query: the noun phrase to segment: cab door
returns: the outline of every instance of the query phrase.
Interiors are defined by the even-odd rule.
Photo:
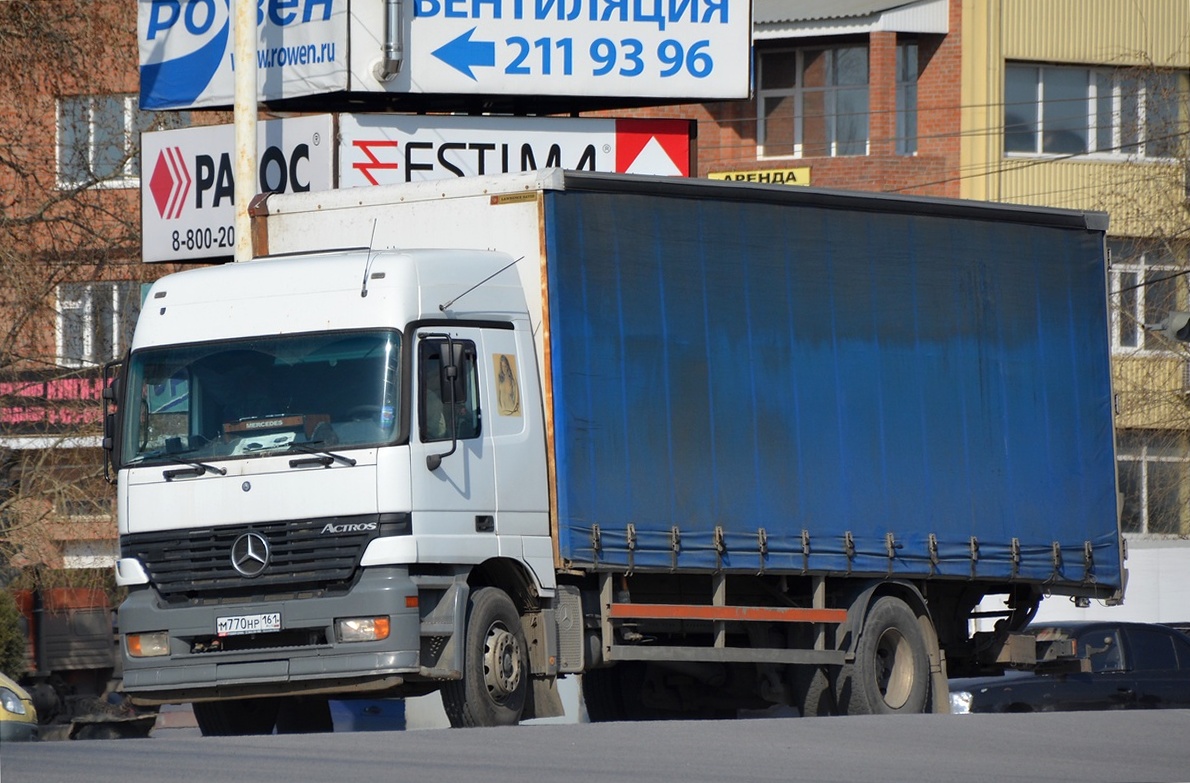
[[[495,525],[496,511],[495,467],[487,426],[479,357],[483,339],[482,329],[429,326],[418,329],[415,339],[410,437],[413,533],[417,538],[419,562],[480,562],[498,553]]]

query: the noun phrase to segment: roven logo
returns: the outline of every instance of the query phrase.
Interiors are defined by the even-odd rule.
[[[149,6],[147,26],[143,28],[145,37],[141,47],[148,46],[157,51],[158,56],[142,60],[141,75],[141,109],[163,109],[191,104],[204,92],[217,72],[227,51],[231,25],[230,0],[152,0]],[[186,36],[167,34],[180,25]],[[184,42],[182,52],[176,51],[177,42]]]
[[[179,147],[166,147],[159,154],[149,182],[149,189],[161,219],[172,220],[180,217],[193,181],[188,168],[185,163],[182,151]]]

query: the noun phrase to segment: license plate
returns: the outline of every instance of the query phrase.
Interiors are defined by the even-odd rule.
[[[278,611],[273,613],[222,617],[217,618],[217,636],[227,636],[269,632],[276,632],[281,630],[281,615]]]

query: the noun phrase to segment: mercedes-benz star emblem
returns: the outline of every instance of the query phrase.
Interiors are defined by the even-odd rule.
[[[270,549],[267,540],[261,535],[257,533],[247,533],[238,537],[232,545],[230,559],[235,570],[244,576],[250,578],[258,576],[262,573],[268,564],[270,557]]]

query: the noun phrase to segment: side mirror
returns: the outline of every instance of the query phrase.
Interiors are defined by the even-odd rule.
[[[466,385],[462,381],[463,346],[456,342],[450,341],[442,344],[439,350],[440,357],[442,389],[444,401],[449,400],[457,403],[466,401],[467,397]]]
[[[123,364],[123,359],[103,365],[103,385],[101,393],[103,431],[102,445],[104,452],[104,480],[111,485],[116,482],[115,472],[120,468],[118,462],[120,419],[120,409],[119,404],[123,383],[123,376],[117,373]]]

